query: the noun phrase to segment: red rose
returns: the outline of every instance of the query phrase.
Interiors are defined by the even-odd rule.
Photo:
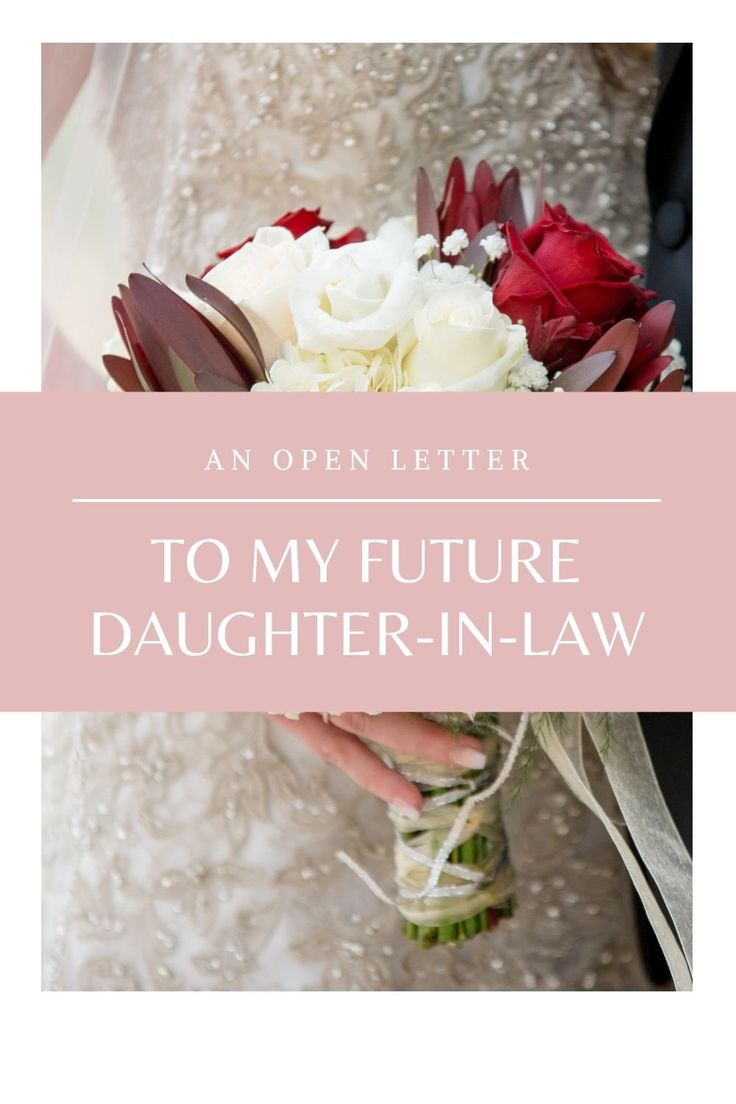
[[[313,210],[302,208],[292,212],[288,212],[275,221],[272,226],[285,228],[293,234],[294,238],[298,238],[316,227],[321,227],[326,233],[332,225],[332,221],[323,219],[320,215],[320,208]],[[341,237],[330,241],[331,248],[338,248],[349,243],[364,241],[366,237],[365,232],[361,229],[356,227]],[[217,253],[218,259],[223,260],[239,250],[244,245],[253,240],[252,235],[235,245]]]
[[[530,352],[550,369],[557,370],[578,361],[610,326],[625,318],[639,319],[646,312],[648,303],[656,294],[631,282],[643,273],[641,268],[617,253],[604,236],[589,226],[573,219],[562,205],[545,206],[543,215],[520,235],[511,222],[504,227],[510,251],[501,261],[493,289],[494,303],[515,322],[521,321],[528,331]]]

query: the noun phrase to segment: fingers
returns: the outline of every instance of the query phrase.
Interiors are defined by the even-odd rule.
[[[442,764],[449,764],[470,769],[482,769],[486,764],[486,757],[480,742],[471,736],[452,734],[433,723],[413,715],[401,713],[386,713],[375,715],[360,713],[346,713],[337,715],[330,715],[331,724],[357,736],[399,751],[410,756]]]
[[[377,755],[367,747],[354,734],[325,722],[318,713],[303,714],[296,720],[282,716],[276,718],[280,726],[294,735],[321,758],[336,766],[362,787],[395,807],[398,813],[415,820],[422,808],[422,796],[417,786],[385,765]]]

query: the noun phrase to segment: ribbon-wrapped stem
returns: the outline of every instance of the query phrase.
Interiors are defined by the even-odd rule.
[[[450,767],[395,755],[393,764],[422,790],[425,804],[418,820],[409,820],[392,811],[389,815],[396,831],[395,856],[397,903],[404,920],[403,933],[426,949],[436,944],[460,944],[479,933],[493,929],[502,917],[512,914],[514,906],[514,880],[501,813],[500,792],[474,801],[496,778],[501,754],[496,715],[484,713],[472,715],[460,714],[426,714],[427,718],[453,731],[472,734],[483,743],[488,763],[481,772]],[[437,874],[438,861],[454,828],[456,837]],[[467,801],[469,809],[466,821],[457,829],[458,812]]]

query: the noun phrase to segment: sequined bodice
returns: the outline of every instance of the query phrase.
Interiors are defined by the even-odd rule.
[[[175,282],[212,259],[213,253],[297,206],[319,206],[343,228],[361,223],[370,233],[387,217],[413,211],[415,170],[423,164],[439,187],[452,156],[460,153],[469,165],[485,157],[501,172],[516,164],[532,184],[542,161],[548,193],[569,206],[575,216],[610,232],[616,246],[637,259],[643,256],[648,235],[642,161],[656,87],[653,58],[637,47],[579,44],[249,44],[103,46],[97,79],[105,81],[105,50],[116,67],[115,109],[107,124],[127,213],[131,265],[144,258]]]
[[[629,892],[622,866],[604,836],[543,761],[508,818],[512,856],[519,875],[519,914],[461,950],[415,950],[399,935],[397,917],[334,859],[337,849],[347,849],[388,888],[391,878],[389,827],[382,805],[321,764],[256,715],[59,715],[45,723],[45,985],[65,989],[397,989],[644,988],[633,930]],[[172,282],[203,267],[215,251],[298,205],[317,206],[340,224],[376,228],[385,217],[412,210],[414,169],[424,164],[438,185],[453,154],[534,171],[544,159],[546,185],[578,216],[608,230],[618,248],[641,260],[647,235],[642,158],[655,91],[652,58],[631,47],[573,45],[193,45],[100,46],[92,77],[97,103],[114,102],[116,110],[98,120],[113,153],[126,216],[130,268],[146,260]]]

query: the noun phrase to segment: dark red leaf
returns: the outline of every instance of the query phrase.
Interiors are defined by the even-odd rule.
[[[164,344],[139,310],[128,287],[120,286],[120,294],[127,317],[132,324],[148,365],[156,380],[159,389],[166,391],[192,390],[191,379],[186,379],[193,374],[187,370],[183,377],[181,369],[177,372],[172,362],[170,349]]]
[[[124,391],[128,392],[145,390],[141,385],[132,362],[126,358],[106,353],[102,358],[105,369],[116,384]]]
[[[236,383],[247,383],[242,364],[235,362],[231,353],[215,334],[214,329],[198,311],[165,285],[140,274],[132,274],[129,280],[130,290],[138,310],[160,340],[179,361],[195,375],[202,371],[208,371]]]
[[[488,190],[493,188],[495,184],[495,178],[492,170],[490,166],[485,160],[481,160],[477,164],[474,175],[472,190],[480,202],[482,197]]]
[[[664,301],[656,305],[646,312],[641,319],[639,327],[640,333],[636,352],[633,358],[629,371],[637,367],[652,357],[661,354],[674,337],[675,333],[674,323],[675,305],[673,301]]]
[[[496,221],[491,221],[482,226],[472,239],[467,247],[461,254],[459,259],[461,264],[474,269],[478,274],[482,275],[489,262],[488,256],[480,243],[486,237],[497,232],[498,228]]]
[[[447,236],[459,226],[458,217],[459,208],[466,192],[466,182],[463,164],[460,158],[454,157],[447,175],[443,196],[438,213],[443,236]]]
[[[549,390],[554,390],[560,388],[565,391],[576,392],[588,391],[612,365],[616,357],[616,353],[610,350],[589,356],[565,369],[557,377],[550,381]]]
[[[266,380],[266,366],[264,356],[256,332],[244,312],[221,291],[207,281],[188,275],[185,282],[192,293],[219,313],[236,331],[243,340],[253,355],[246,366],[252,381]]]
[[[194,378],[195,389],[200,392],[236,392],[247,393],[247,389],[241,384],[236,384],[220,376],[204,371],[197,374]]]
[[[497,216],[499,192],[492,169],[485,161],[479,161],[475,171],[472,190],[478,201],[479,205],[481,222],[486,223],[497,220]]]
[[[521,194],[520,177],[518,169],[512,169],[506,174],[501,182],[497,217],[499,224],[511,220],[519,231],[523,231],[527,225],[527,221]]]
[[[668,375],[658,384],[653,388],[654,392],[677,392],[681,391],[684,383],[684,371],[680,369],[676,369]]]
[[[472,193],[468,193],[463,198],[458,210],[457,223],[466,233],[470,241],[477,235],[481,225],[480,208],[477,198]]]
[[[157,391],[162,390],[149,364],[122,299],[114,297],[112,301],[113,311],[119,331],[128,351],[141,387],[144,391]],[[127,289],[120,287],[121,293],[125,290],[127,299]]]
[[[653,357],[636,368],[627,370],[622,379],[619,389],[626,391],[642,391],[650,384],[657,379],[673,360],[671,356],[661,356]]]
[[[542,215],[544,208],[544,163],[542,162],[539,167],[535,185],[535,201],[533,218],[532,222],[536,222]]]
[[[588,353],[589,357],[601,352],[613,351],[616,355],[612,365],[587,389],[591,391],[615,391],[617,386],[629,364],[637,344],[639,329],[637,323],[632,319],[624,319],[613,326],[595,343]]]

